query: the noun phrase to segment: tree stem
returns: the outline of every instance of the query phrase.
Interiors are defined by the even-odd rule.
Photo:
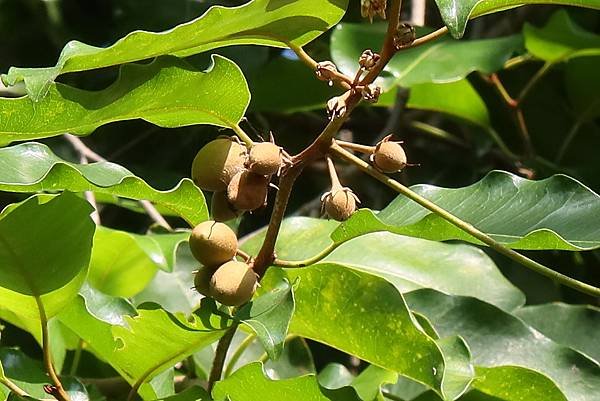
[[[224,336],[220,339],[217,345],[216,351],[211,370],[209,376],[207,388],[208,392],[211,393],[215,383],[221,379],[222,374],[228,350],[236,331],[239,324],[238,322],[234,322],[232,326],[228,329]]]
[[[559,283],[579,291],[595,297],[600,297],[600,289],[559,273],[537,262],[532,260],[521,254],[499,243],[491,237],[432,202],[414,192],[407,187],[376,170],[366,162],[347,151],[338,145],[333,143],[331,147],[331,152],[341,158],[353,164],[363,171],[375,178],[389,187],[402,194],[427,209],[464,231],[496,251],[506,256],[522,265]]]

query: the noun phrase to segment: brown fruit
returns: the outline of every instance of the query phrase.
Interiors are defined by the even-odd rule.
[[[252,297],[255,291],[257,284],[257,277],[253,270],[245,263],[236,261],[230,261],[220,266],[213,275],[210,281],[210,295],[222,304],[232,306],[239,306],[249,301]]]
[[[220,191],[218,192],[214,192],[211,201],[211,214],[213,219],[218,222],[223,222],[231,220],[237,217],[243,213],[238,211],[231,204],[227,198],[226,191]]]
[[[283,161],[280,147],[273,143],[269,142],[263,142],[254,145],[250,150],[247,165],[248,169],[253,172],[262,175],[272,175],[278,172],[281,166]]]
[[[268,190],[269,178],[263,175],[257,174],[250,171],[243,171],[236,174],[232,179],[227,189],[227,198],[236,210],[245,211],[250,211],[255,210],[263,206],[266,202]]]
[[[356,195],[348,188],[339,188],[335,188],[330,192],[324,195],[323,202],[323,208],[329,217],[337,221],[342,221],[346,220],[355,212],[357,199]]]
[[[238,242],[235,233],[225,224],[213,221],[206,221],[194,227],[189,240],[189,246],[194,257],[205,266],[216,266],[233,259],[236,254],[238,247]]]
[[[193,161],[191,177],[198,187],[204,190],[211,191],[224,191],[233,176],[244,168],[244,164],[246,157],[246,147],[243,145],[229,138],[218,138],[208,143],[198,152]]]
[[[377,145],[372,156],[372,161],[377,169],[385,173],[393,173],[398,172],[405,168],[407,164],[407,158],[403,148],[399,143],[385,140]]]
[[[210,296],[210,281],[214,272],[211,268],[205,266],[201,266],[195,274],[194,281],[194,286],[197,292],[205,296]]]

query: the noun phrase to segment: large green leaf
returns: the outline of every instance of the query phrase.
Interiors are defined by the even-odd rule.
[[[202,192],[188,179],[182,180],[177,187],[169,191],[158,191],[126,169],[114,163],[104,162],[89,164],[70,163],[59,158],[45,145],[37,143],[26,143],[11,147],[0,149],[0,191],[29,193],[29,192],[66,190],[74,192],[93,191],[98,193],[139,200],[145,199],[166,207],[172,210],[193,226],[208,218],[208,210]]]
[[[428,83],[446,83],[461,80],[474,71],[480,71],[484,73],[491,73],[501,69],[508,58],[516,51],[522,47],[522,37],[517,35],[502,38],[466,41],[460,41],[449,38],[445,38],[416,48],[400,52],[390,61],[384,69],[382,76],[378,81],[384,88],[389,88],[395,85],[410,87],[417,84]],[[331,42],[331,50],[333,60],[341,71],[351,76],[355,74],[358,64],[358,58],[365,49],[378,49],[383,41],[386,29],[386,24],[355,24],[345,23],[339,25],[332,35]]]
[[[472,186],[456,189],[443,188],[427,185],[417,185],[411,189],[478,228],[500,242],[514,249],[533,249],[586,250],[600,247],[600,196],[569,176],[557,175],[538,181],[528,180],[506,172],[494,171]],[[332,234],[335,241],[373,231],[387,230],[407,235],[439,241],[457,239],[478,243],[475,239],[444,220],[403,196],[399,196],[376,216],[370,211],[359,212]]]
[[[524,5],[533,4],[544,4],[567,5],[597,9],[600,9],[600,0],[464,0],[460,1],[452,0],[435,0],[443,20],[452,35],[456,38],[462,37],[465,31],[468,20],[474,18],[484,15]]]
[[[508,390],[516,397],[528,375],[545,375],[549,380],[538,378],[534,382],[544,385],[537,390],[537,395],[556,394],[556,385],[568,400],[597,400],[597,396],[600,392],[600,365],[583,355],[567,347],[557,344],[525,324],[519,319],[493,306],[473,298],[445,295],[433,290],[419,290],[405,295],[410,308],[427,316],[441,336],[461,335],[469,345],[476,368],[493,368],[511,366],[518,367],[509,375],[503,376],[503,386],[489,385],[490,395],[499,395]],[[484,382],[487,376],[497,384],[500,378],[495,372],[485,371],[485,377],[479,371],[475,383],[479,382],[482,388],[489,388]],[[521,372],[520,368],[528,369]]]
[[[559,10],[552,16],[544,27],[538,28],[530,24],[526,24],[523,29],[526,49],[534,56],[548,62],[555,63],[577,57],[593,55],[600,55],[600,36],[585,30],[578,26],[569,16],[566,10]],[[600,1],[594,1],[600,8]]]
[[[543,305],[530,306],[516,310],[515,315],[519,317],[532,327],[559,344],[563,344],[581,352],[600,362],[600,345],[595,333],[600,333],[600,309],[592,306],[578,305],[571,305],[560,303],[555,303]]]
[[[290,44],[301,46],[311,41],[327,30],[341,19],[345,12],[348,0],[254,0],[240,7],[213,7],[197,19],[160,33],[137,31],[131,33],[108,48],[95,47],[76,41],[69,42],[63,50],[55,67],[30,69],[22,68],[11,68],[7,76],[2,79],[11,86],[20,81],[25,81],[28,92],[34,101],[38,101],[46,92],[51,82],[59,75],[64,73],[87,70],[122,64],[168,54],[183,57],[220,47],[238,44],[253,44],[280,47],[286,47]]]
[[[205,72],[197,71],[186,62],[174,57],[160,58],[149,64],[132,64],[123,66],[116,82],[106,89],[99,91],[86,91],[57,83],[50,86],[48,95],[38,102],[28,96],[17,98],[0,98],[0,146],[13,142],[55,136],[68,132],[79,135],[89,134],[100,126],[112,122],[140,118],[162,127],[177,127],[195,124],[208,124],[224,127],[233,127],[241,120],[249,103],[250,96],[245,78],[237,65],[228,59],[216,55],[212,57],[213,65]]]
[[[334,244],[342,244],[330,254],[314,261],[317,265],[333,263],[379,276],[392,283],[399,291],[404,292],[420,288],[434,288],[446,293],[475,296],[509,311],[523,304],[524,295],[502,276],[491,259],[478,249],[467,245],[447,244],[403,236],[385,232],[387,227],[377,222],[370,211],[364,211],[349,220],[353,223],[340,225],[332,221],[297,217],[285,220],[277,242],[276,251],[279,258],[286,260],[298,261],[313,257]],[[252,254],[259,248],[264,235],[264,231],[244,241],[243,247]],[[371,220],[359,219],[364,214],[371,216]],[[376,231],[384,231],[362,235],[372,228]]]
[[[92,207],[84,200],[70,193],[66,193],[40,205],[38,197],[33,197],[24,202],[0,219],[0,308],[10,311],[22,319],[39,321],[42,311],[49,318],[55,315],[75,297],[84,280],[87,273],[95,227],[90,217]]]
[[[346,387],[334,390],[330,390],[320,387],[314,374],[296,378],[274,381],[265,376],[261,363],[253,363],[237,371],[230,377],[216,384],[212,394],[214,401],[253,401],[257,400],[270,401],[284,400],[289,401],[361,401],[354,389]]]
[[[284,277],[291,282],[298,280],[295,291],[296,307],[289,332],[327,344],[378,366],[403,374],[426,384],[431,388],[441,392],[441,384],[444,373],[444,362],[442,353],[436,342],[425,334],[407,308],[402,296],[395,287],[381,278],[331,263],[324,263],[301,269],[285,269],[270,268],[261,285],[270,288]]]

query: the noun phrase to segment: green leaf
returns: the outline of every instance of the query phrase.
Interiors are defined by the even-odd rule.
[[[486,104],[467,79],[463,79],[455,82],[440,84],[427,83],[412,86],[406,106],[409,108],[435,111],[440,112],[463,119],[476,125],[486,128],[491,128],[488,110]]]
[[[359,396],[362,400],[371,401],[371,400],[384,401],[381,391],[382,386],[387,383],[392,383],[396,382],[398,375],[395,373],[373,365],[371,365],[364,370],[352,381],[351,385],[356,391]]]
[[[600,196],[574,179],[561,174],[537,181],[528,180],[506,172],[493,171],[472,186],[456,189],[443,188],[427,185],[416,185],[411,189],[489,235],[501,243],[514,249],[590,250],[600,247]],[[367,211],[358,212],[331,235],[336,242],[346,237],[358,236],[367,232],[386,230],[402,234],[438,241],[458,239],[479,244],[477,240],[403,196],[399,196],[377,215]]]
[[[417,84],[430,83],[446,83],[458,81],[464,78],[473,71],[480,71],[484,73],[491,73],[502,69],[507,59],[516,51],[522,47],[522,36],[516,35],[502,38],[464,41],[455,40],[450,38],[443,38],[425,45],[403,51],[395,55],[384,69],[382,76],[377,82],[386,89],[390,88],[395,85],[410,87]],[[345,23],[339,25],[332,35],[331,42],[331,51],[333,60],[341,71],[353,77],[357,67],[357,60],[364,49],[377,49],[383,41],[387,24],[355,24]]]
[[[44,204],[38,204],[38,197],[32,197],[7,214],[0,219],[0,300],[0,306],[24,319],[39,321],[42,307],[47,318],[54,316],[74,298],[86,277],[95,227],[89,215],[93,209],[88,202],[70,193],[65,193]]]
[[[212,396],[215,401],[225,401],[226,399],[238,401],[253,401],[257,400],[270,401],[278,401],[284,399],[288,401],[304,401],[308,400],[315,401],[361,401],[352,388],[345,388],[334,390],[330,390],[320,387],[314,375],[309,375],[297,378],[274,381],[265,376],[261,363],[253,363],[237,371],[230,377],[217,383],[213,389]]]
[[[241,120],[249,103],[250,96],[245,79],[237,64],[216,54],[212,57],[213,65],[205,72],[197,71],[185,61],[172,57],[160,58],[149,64],[131,64],[121,67],[119,78],[109,87],[100,91],[86,91],[57,83],[51,84],[47,96],[37,102],[31,97],[11,98],[0,98],[0,145],[6,145],[12,142],[56,136],[68,132],[78,135],[85,135],[110,122],[140,118],[162,127],[178,127],[196,124],[206,124],[231,128]]]
[[[525,24],[523,31],[526,49],[534,56],[550,63],[556,63],[568,60],[577,57],[593,55],[600,55],[600,36],[585,30],[578,26],[570,17],[566,10],[560,10],[555,12],[544,27],[538,28],[530,24]],[[600,1],[595,0],[584,3],[596,3],[596,7],[600,8]]]
[[[543,384],[544,388],[539,388],[538,394],[551,394],[553,399],[562,399],[556,391],[556,385],[568,400],[595,400],[600,390],[600,366],[589,358],[567,347],[557,344],[528,326],[519,319],[493,306],[473,298],[445,295],[433,290],[418,290],[405,295],[410,308],[428,316],[441,336],[461,335],[467,343],[470,349],[476,369],[512,366],[529,370],[512,372],[511,376],[503,377],[503,386],[489,385],[490,395],[498,396],[507,389],[513,389],[513,398],[530,382],[521,383],[529,375],[544,375],[547,380],[540,378],[535,379],[536,386]],[[486,375],[490,374],[491,380],[498,381],[501,373],[493,374],[486,371]],[[477,374],[476,382],[483,379]]]
[[[575,58],[568,61],[565,67],[565,85],[570,102],[577,116],[575,124],[590,121],[600,116],[600,80],[596,79],[600,62],[600,56],[595,57]],[[573,138],[565,139],[565,141]]]
[[[144,199],[169,208],[193,226],[208,219],[208,211],[203,194],[189,179],[182,180],[177,187],[169,191],[157,191],[128,170],[114,163],[104,162],[89,164],[79,164],[66,162],[58,157],[45,145],[37,143],[26,143],[11,147],[0,149],[0,190],[4,191],[29,193],[30,192],[54,190],[67,190],[73,192],[89,191],[139,200]]]
[[[157,33],[141,31],[132,32],[108,48],[95,47],[76,41],[68,42],[60,56],[56,66],[47,68],[12,68],[3,79],[9,86],[23,80],[32,99],[37,102],[45,95],[51,82],[60,74],[94,69],[143,60],[167,54],[184,57],[220,47],[238,44],[252,44],[279,47],[286,47],[290,44],[302,46],[316,38],[339,21],[345,12],[349,0],[298,0],[294,1],[280,0],[255,0],[239,7],[229,7],[215,6],[193,21],[179,25],[167,31]]]
[[[339,363],[328,363],[319,373],[317,377],[319,384],[324,387],[330,389],[335,389],[350,385],[354,379],[354,375],[343,365]],[[385,371],[384,369],[371,365],[368,369],[372,367],[376,369],[381,369]]]
[[[267,292],[259,296],[243,307],[236,313],[235,318],[250,327],[256,334],[271,360],[278,360],[283,352],[284,344],[287,335],[290,322],[294,313],[295,303],[293,289],[289,282],[282,281]]]
[[[80,296],[83,298],[86,311],[95,318],[110,325],[115,325],[127,327],[125,316],[134,316],[138,313],[131,303],[124,298],[114,297],[105,294],[97,290],[85,283],[80,291]]]
[[[48,395],[43,391],[43,385],[48,384],[50,381],[40,361],[32,359],[20,350],[12,348],[0,348],[0,365],[4,365],[6,377],[8,378],[20,388],[25,391],[34,399],[41,400],[48,399]],[[90,401],[85,387],[80,382],[73,378],[64,377],[62,380],[63,385],[73,401]],[[9,390],[0,383],[0,398],[5,400]]]
[[[197,386],[192,386],[184,390],[177,394],[166,398],[162,398],[157,401],[212,401],[209,395],[203,387]]]
[[[439,391],[444,369],[443,357],[436,343],[422,331],[407,308],[402,296],[395,287],[381,278],[349,269],[336,264],[324,263],[301,269],[286,269],[270,268],[262,283],[267,289],[285,277],[291,282],[299,281],[295,290],[296,308],[289,332],[327,344],[375,365],[406,375]]]
[[[484,15],[524,5],[533,4],[544,4],[567,5],[596,9],[600,9],[600,1],[596,0],[584,0],[580,1],[568,0],[465,0],[461,1],[449,0],[435,0],[443,20],[449,31],[453,37],[458,38],[462,37],[465,31],[468,20]]]
[[[446,293],[475,296],[507,310],[511,310],[523,304],[524,295],[502,276],[491,259],[478,249],[467,245],[445,244],[383,232],[364,234],[370,231],[396,230],[395,227],[382,225],[368,209],[356,213],[347,223],[341,224],[331,221],[298,217],[285,220],[280,231],[276,248],[277,257],[284,260],[300,261],[322,255],[311,262],[319,265],[333,263],[379,276],[392,283],[401,292],[409,291],[419,288],[434,288]],[[245,240],[242,247],[252,255],[259,248],[264,237],[264,230]],[[337,249],[326,256],[323,251],[330,251],[337,245]]]
[[[516,310],[515,315],[522,319],[529,325],[554,341],[560,344],[570,347],[587,355],[596,361],[600,363],[600,345],[593,333],[600,333],[600,309],[589,305],[571,305],[560,303],[553,303],[542,305],[530,306]]]

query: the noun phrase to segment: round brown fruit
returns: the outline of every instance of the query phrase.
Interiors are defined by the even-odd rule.
[[[328,194],[324,200],[324,209],[329,217],[337,221],[345,221],[356,211],[356,198],[352,191],[346,188],[341,188],[333,191],[329,194]]]
[[[243,145],[229,138],[218,138],[208,143],[198,152],[193,161],[192,168],[192,178],[198,187],[204,190],[211,191],[224,191],[233,176],[244,168],[246,156],[246,147]]]
[[[266,202],[269,182],[269,177],[254,173],[250,171],[243,171],[236,174],[232,179],[227,189],[227,198],[236,210],[245,211],[250,211],[255,210],[263,206]]]
[[[213,274],[213,270],[205,266],[201,266],[195,274],[194,281],[194,286],[197,292],[205,296],[210,296],[210,281]]]
[[[230,203],[227,197],[226,191],[220,191],[218,192],[214,192],[211,201],[211,214],[213,219],[218,222],[223,222],[228,221],[234,219],[242,213],[236,210]]]
[[[251,149],[250,148],[247,166],[250,171],[262,175],[272,175],[278,172],[281,166],[283,161],[280,147],[273,143],[269,142],[263,142],[254,145]]]
[[[404,150],[399,143],[390,141],[384,141],[377,144],[372,160],[376,167],[381,171],[385,173],[393,173],[398,172],[405,168],[407,164],[407,158]]]
[[[236,261],[230,261],[220,266],[213,275],[210,281],[210,295],[222,304],[232,306],[239,306],[249,301],[252,297],[255,291],[257,284],[257,277],[253,270],[245,263]]]
[[[205,266],[216,266],[233,259],[236,254],[238,247],[238,242],[235,233],[225,224],[213,221],[206,221],[196,226],[192,231],[189,241],[189,246],[194,257]]]

